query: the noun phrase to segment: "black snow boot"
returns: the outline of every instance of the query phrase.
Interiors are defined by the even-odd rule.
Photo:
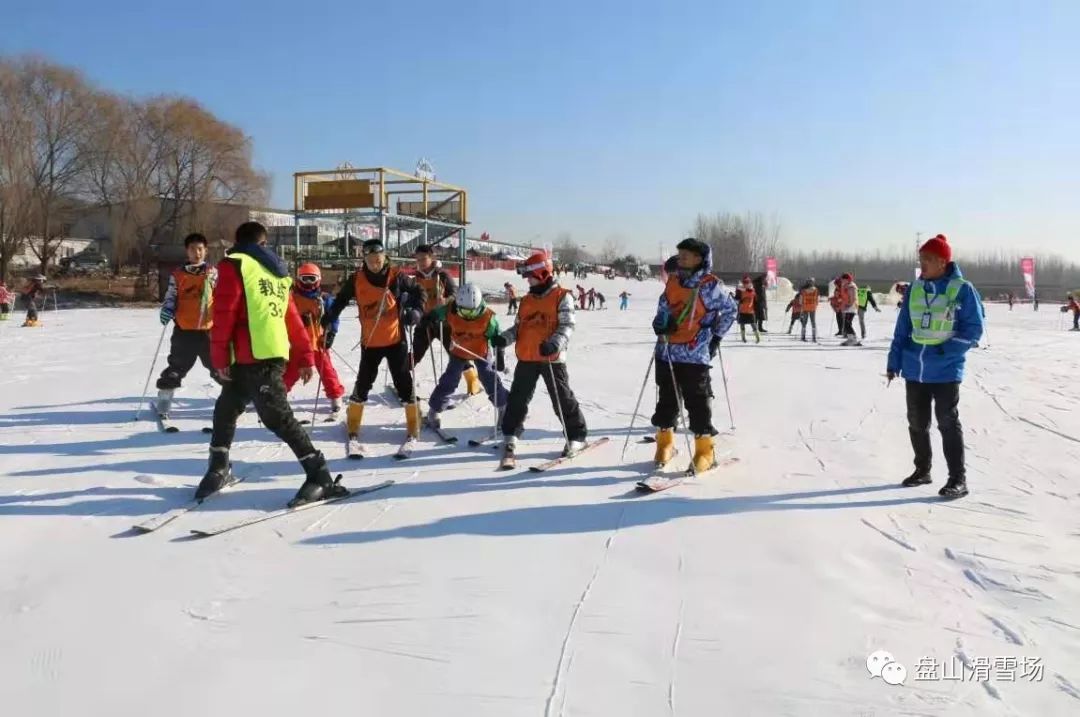
[[[943,488],[939,492],[939,496],[949,500],[953,500],[967,496],[969,492],[966,483],[966,479],[963,477],[952,478],[951,476]]]
[[[229,461],[229,452],[227,448],[220,448],[210,447],[209,467],[198,487],[195,494],[195,500],[202,500],[225,487],[229,483],[231,475],[231,465]]]
[[[317,451],[300,461],[306,473],[306,479],[294,498],[288,503],[288,507],[296,507],[303,504],[348,495],[348,490],[339,483],[341,476],[339,475],[336,480],[330,474],[325,458],[321,452]]]
[[[932,483],[931,473],[919,470],[917,470],[902,482],[902,487],[914,487]]]

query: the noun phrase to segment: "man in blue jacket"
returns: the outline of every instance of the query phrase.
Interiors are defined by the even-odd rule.
[[[958,266],[952,262],[952,252],[945,236],[939,234],[925,243],[919,253],[921,276],[908,290],[905,303],[899,312],[887,364],[887,377],[890,383],[899,375],[905,378],[909,432],[915,455],[915,472],[901,483],[906,487],[930,484],[932,456],[929,430],[932,404],[942,438],[950,478],[938,494],[948,500],[967,496],[962,429],[958,409],[960,384],[963,378],[966,353],[977,344],[983,333],[983,309],[979,295],[972,284],[964,279]]]
[[[655,460],[658,465],[666,464],[674,455],[674,429],[679,415],[680,403],[686,407],[690,429],[695,435],[695,450],[690,469],[696,475],[715,466],[713,438],[718,432],[713,426],[710,401],[712,394],[710,375],[711,361],[718,353],[721,339],[735,321],[737,307],[722,283],[712,272],[711,248],[695,238],[688,238],[677,244],[678,254],[674,265],[667,263],[668,279],[653,322],[653,329],[657,337],[655,378],[658,389],[658,401],[651,422],[657,427]]]

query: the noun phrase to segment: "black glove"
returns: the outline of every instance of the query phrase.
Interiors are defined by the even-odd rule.
[[[495,365],[496,371],[504,373],[506,372],[505,357],[505,352],[502,347],[498,347],[495,353]]]
[[[886,375],[887,380],[888,384],[892,384],[890,383],[897,378],[897,373],[891,370],[887,370]]]
[[[715,336],[710,340],[709,349],[710,359],[714,358],[718,355],[721,341],[721,337]]]
[[[498,349],[505,348],[509,343],[505,337],[501,334],[497,334],[491,338],[490,342],[492,346]]]
[[[545,357],[554,355],[559,353],[558,343],[553,339],[548,339],[541,343],[539,349],[540,355]]]
[[[419,322],[422,316],[421,312],[416,309],[408,309],[403,312],[402,319],[402,323],[406,326],[414,326]]]
[[[664,316],[655,318],[652,325],[654,332],[658,337],[667,335],[673,333],[675,329],[675,321],[673,317],[667,316]]]
[[[332,348],[333,343],[336,337],[336,331],[332,330],[325,331],[323,344],[326,349]]]
[[[333,319],[329,313],[324,313],[320,321],[322,328],[327,329],[333,324]]]

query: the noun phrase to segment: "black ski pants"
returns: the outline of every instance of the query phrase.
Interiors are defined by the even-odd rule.
[[[516,364],[514,375],[502,424],[502,433],[507,436],[521,436],[529,404],[533,397],[538,379],[542,378],[545,384],[557,416],[561,414],[565,419],[565,429],[569,440],[584,441],[587,435],[587,428],[584,416],[569,383],[568,371],[565,363],[521,361]]]
[[[376,348],[361,348],[361,357],[354,389],[349,399],[350,402],[363,403],[367,400],[371,389],[378,376],[381,363],[385,358],[399,399],[404,404],[414,402],[414,388],[410,363],[410,355],[404,341],[389,346]]]
[[[253,402],[258,415],[264,426],[287,444],[299,460],[315,452],[312,442],[295,417],[289,404],[283,378],[286,364],[285,359],[270,359],[251,364],[235,364],[230,368],[231,380],[224,382],[215,406],[213,420],[213,433],[210,444],[212,448],[229,448],[233,442],[237,421],[249,402]]]
[[[29,295],[23,295],[24,305],[26,312],[26,321],[36,321],[38,318],[38,314],[35,301],[33,297]]]
[[[675,427],[678,421],[679,409],[678,401],[680,395],[687,410],[690,430],[696,435],[715,435],[719,432],[712,425],[711,401],[713,394],[711,387],[710,365],[683,363],[671,363],[657,360],[655,368],[655,379],[658,390],[658,401],[651,421],[654,426],[665,429]],[[672,384],[672,373],[676,383]],[[677,384],[679,394],[675,394]]]
[[[156,388],[174,390],[180,387],[183,380],[198,360],[217,381],[210,359],[210,332],[205,330],[186,330],[175,326],[170,341],[170,351],[167,361],[167,366],[156,382]]]
[[[914,463],[917,471],[929,473],[932,465],[930,430],[932,408],[942,437],[943,449],[950,478],[965,478],[965,468],[963,434],[958,410],[960,383],[921,383],[908,380],[906,384],[907,409],[910,439],[915,454]]]

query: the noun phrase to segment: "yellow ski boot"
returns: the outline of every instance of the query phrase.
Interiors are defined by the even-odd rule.
[[[471,396],[476,395],[482,392],[483,388],[479,378],[478,372],[475,367],[471,367],[462,373],[466,383],[467,396]]]
[[[695,453],[691,465],[691,470],[695,475],[703,473],[716,466],[712,435],[699,435],[695,437]]]
[[[408,436],[414,438],[418,438],[420,434],[420,417],[419,406],[414,402],[405,405],[405,409],[407,432]]]
[[[671,427],[666,429],[662,428],[657,430],[656,437],[656,448],[654,458],[657,467],[663,466],[675,455],[674,438],[674,431]]]
[[[346,412],[346,418],[347,432],[350,437],[358,436],[362,423],[364,408],[364,404],[360,403],[350,402],[347,407]]]

